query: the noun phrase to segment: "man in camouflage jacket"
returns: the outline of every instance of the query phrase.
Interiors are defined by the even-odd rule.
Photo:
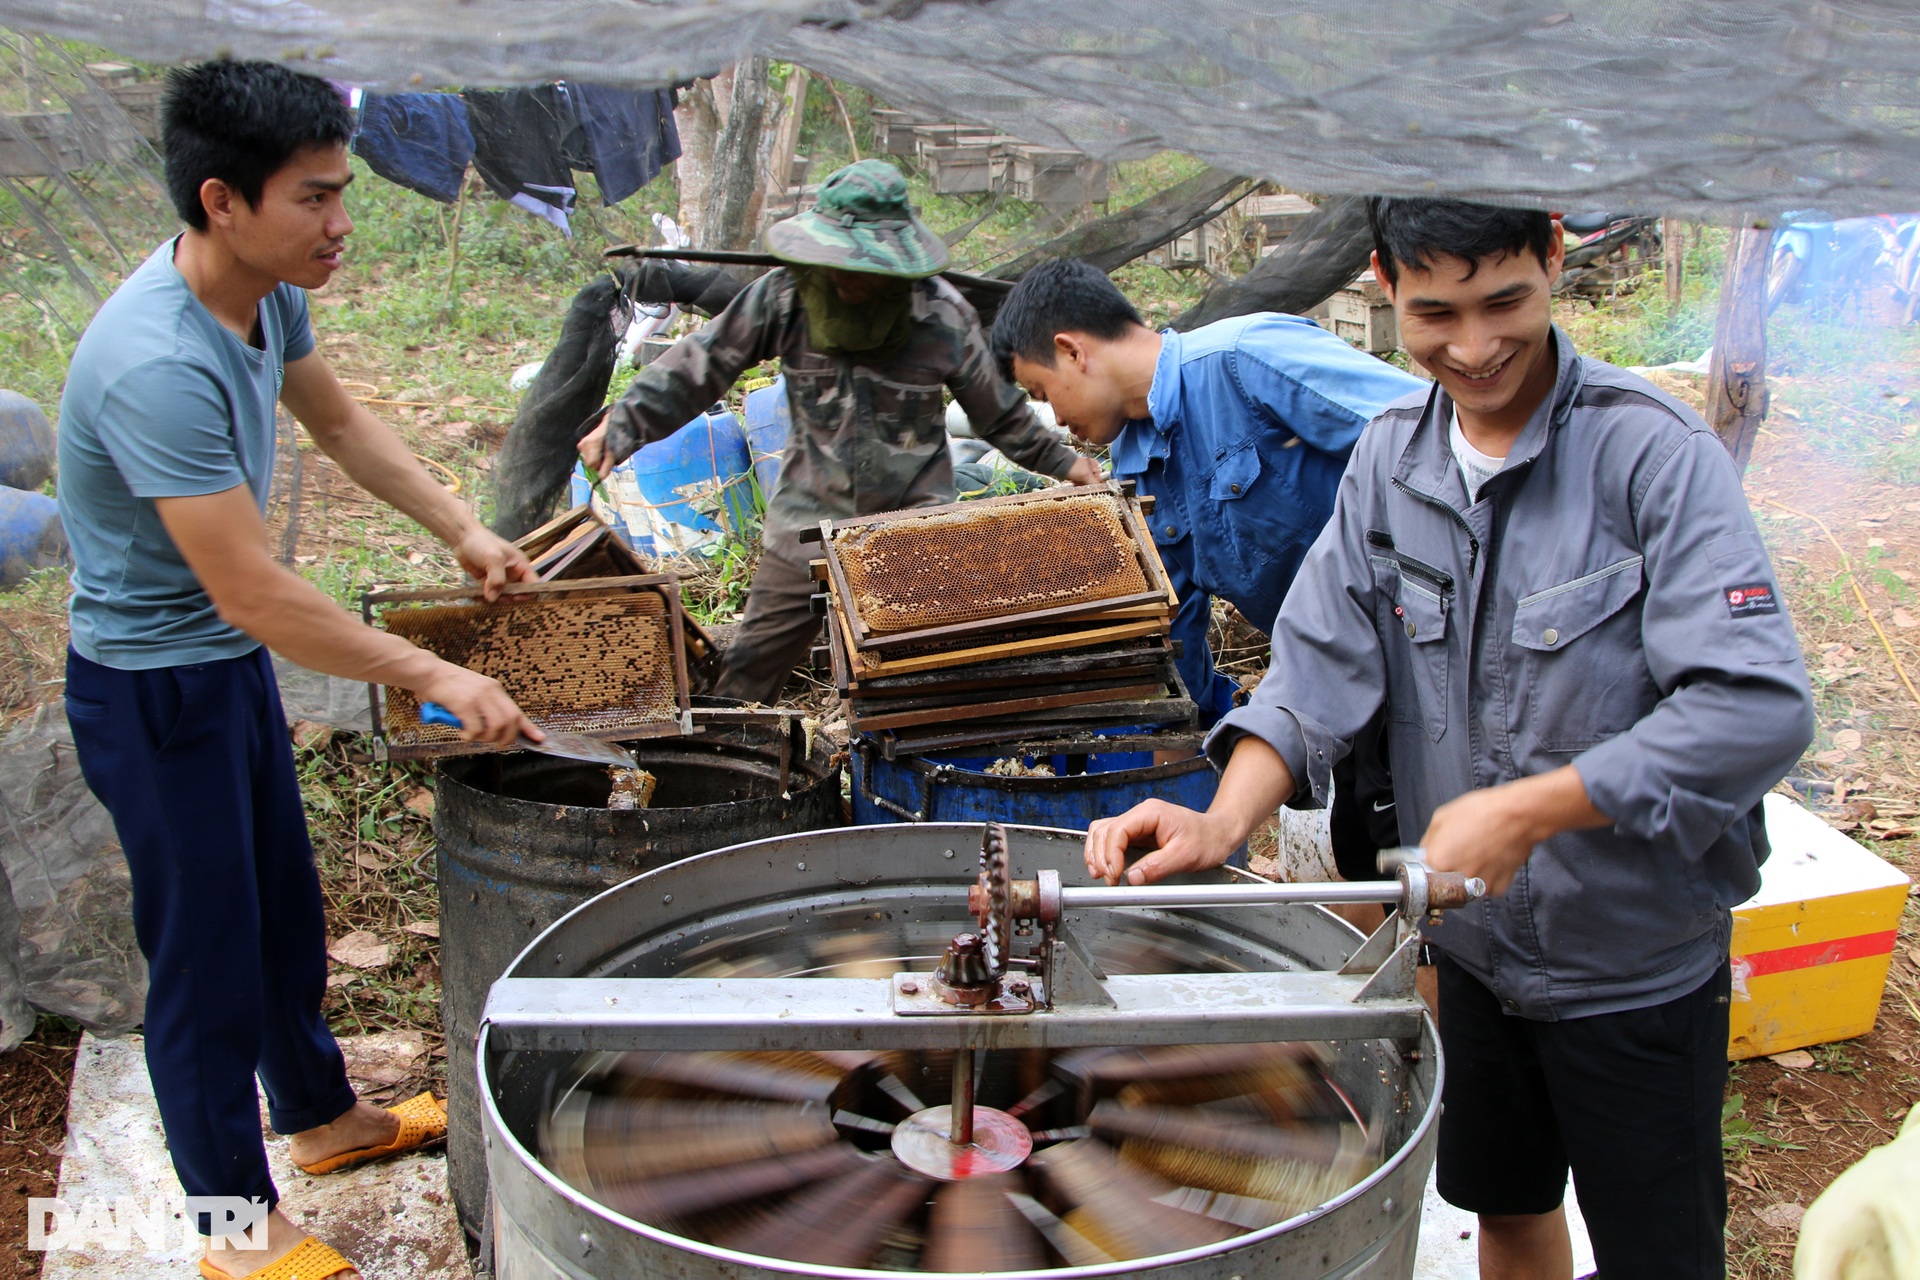
[[[884,161],[866,160],[836,171],[824,182],[815,208],[768,228],[768,250],[788,264],[759,278],[712,321],[643,369],[600,427],[579,444],[583,461],[601,472],[641,447],[671,434],[724,395],[744,371],[774,356],[781,360],[793,424],[765,518],[762,555],[717,693],[771,704],[819,631],[808,602],[815,589],[798,533],[822,520],[953,502],[956,494],[944,423],[943,387],[950,389],[980,436],[1029,470],[1079,483],[1098,481],[1098,467],[1040,421],[1019,390],[1000,376],[975,311],[949,283],[937,277],[949,259],[944,243],[912,212],[902,176]]]

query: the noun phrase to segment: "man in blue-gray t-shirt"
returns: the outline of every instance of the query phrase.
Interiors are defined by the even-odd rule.
[[[304,291],[328,283],[353,225],[344,210],[350,114],[326,82],[270,64],[216,61],[172,73],[163,110],[167,187],[187,230],[155,251],[100,310],[76,349],[60,409],[60,508],[75,559],[66,704],[85,778],[112,815],[131,871],[136,935],[149,967],[145,1051],[174,1166],[189,1197],[242,1197],[267,1206],[264,1247],[213,1234],[202,1274],[241,1277],[283,1258],[305,1278],[354,1274],[350,1263],[280,1214],[260,1132],[255,1076],[266,1086],[272,1127],[290,1136],[293,1160],[313,1173],[406,1149],[445,1130],[444,1108],[428,1095],[390,1111],[356,1100],[320,1008],[327,976],[322,901],[268,648],[316,671],[407,688],[453,709],[471,737],[502,744],[540,734],[498,684],[361,623],[271,556],[263,518],[273,468],[276,404],[283,404],[351,478],[439,535],[492,598],[507,581],[532,578],[525,556],[489,532],[426,472],[395,435],[346,393],[315,349]],[[205,1234],[215,1215],[189,1200]]]

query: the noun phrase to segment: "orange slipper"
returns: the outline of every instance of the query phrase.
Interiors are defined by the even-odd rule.
[[[311,1175],[322,1175],[425,1147],[445,1138],[447,1131],[446,1106],[429,1092],[423,1093],[388,1110],[400,1119],[400,1129],[395,1139],[387,1144],[344,1152],[311,1164],[298,1164],[299,1168]],[[302,1275],[299,1280],[318,1280]]]
[[[357,1270],[353,1263],[330,1246],[310,1236],[303,1239],[293,1250],[267,1266],[248,1272],[242,1277],[234,1277],[216,1268],[205,1258],[200,1259],[199,1270],[203,1280],[320,1280]]]

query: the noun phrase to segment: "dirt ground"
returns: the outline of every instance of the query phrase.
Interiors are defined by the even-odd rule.
[[[1908,874],[1920,878],[1920,699],[1910,694],[1847,583],[1840,553],[1808,516],[1823,520],[1848,555],[1874,615],[1909,673],[1920,678],[1920,603],[1906,588],[1920,570],[1920,487],[1899,486],[1814,448],[1789,412],[1777,413],[1757,446],[1746,484],[1801,634],[1818,699],[1819,737],[1793,777],[1794,793]],[[1735,1277],[1787,1277],[1799,1214],[1836,1174],[1892,1135],[1920,1094],[1920,899],[1909,900],[1881,1014],[1870,1036],[1814,1050],[1812,1066],[1789,1069],[1766,1059],[1734,1065],[1728,1091],[1743,1100],[1729,1145],[1729,1271]],[[407,778],[375,779],[344,738],[310,740],[302,761],[341,793],[378,785],[387,832],[363,840],[358,811],[321,858],[335,912],[330,937],[369,927],[396,945],[392,971],[384,976],[339,971],[328,1009],[337,1026],[381,1032],[403,1024],[426,1028],[428,1059],[436,1048],[437,942],[407,925],[431,899],[431,883],[384,893],[380,876],[413,860],[429,836],[421,791]],[[25,1280],[38,1274],[38,1256],[24,1253],[24,1201],[29,1195],[50,1195],[57,1179],[67,1080],[77,1036],[55,1025],[0,1064],[0,1280]],[[302,563],[340,561],[357,586],[398,565],[451,578],[451,562],[422,536],[394,528],[323,457],[305,449],[295,552]],[[474,485],[506,419],[488,406],[375,405],[430,460]],[[56,613],[15,613],[0,652],[0,701],[13,713],[45,694],[65,644]],[[422,399],[414,390],[359,366],[350,350],[330,351],[359,393],[386,400]],[[1258,639],[1235,631],[1222,663],[1237,676],[1256,678],[1265,657]],[[411,1053],[386,1087],[410,1089],[440,1066]],[[819,689],[798,680],[789,690],[830,718]],[[1697,380],[1663,379],[1670,389],[1698,405]],[[385,1022],[364,1022],[398,999],[413,1011]],[[274,511],[276,540],[293,512],[283,498]]]
[[[73,1058],[80,1034],[74,1027],[43,1025],[32,1039],[13,1052],[0,1056],[0,1280],[28,1280],[39,1275],[41,1255],[27,1251],[27,1200],[31,1197],[52,1197],[56,1192]]]

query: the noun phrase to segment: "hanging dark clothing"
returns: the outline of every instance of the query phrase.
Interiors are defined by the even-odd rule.
[[[410,93],[389,95],[365,94],[352,150],[380,177],[444,203],[456,201],[475,147],[466,104],[455,94]]]
[[[570,92],[586,146],[588,164],[583,166],[595,174],[605,204],[613,205],[636,193],[682,153],[673,113],[674,95],[670,89],[635,90],[569,82],[565,87]]]
[[[564,227],[575,198],[574,182],[562,146],[573,121],[560,87],[551,84],[528,88],[499,91],[470,90],[463,93],[474,143],[474,167],[495,194]]]

